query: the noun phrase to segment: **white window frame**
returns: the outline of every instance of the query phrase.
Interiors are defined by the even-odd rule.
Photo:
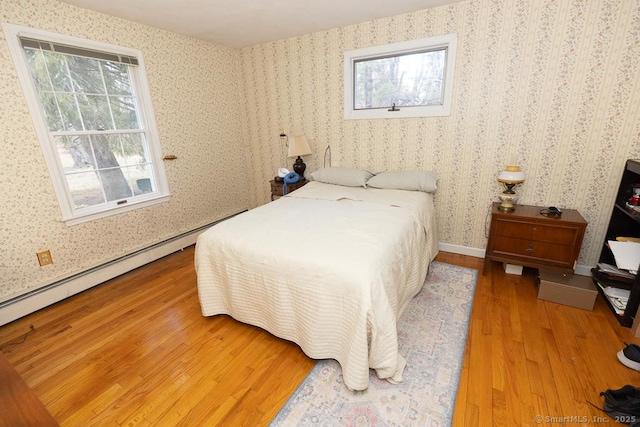
[[[453,87],[454,71],[457,43],[457,34],[450,34],[441,36],[421,39],[354,50],[344,52],[344,119],[402,118],[411,117],[450,116]],[[446,49],[446,53],[444,94],[442,104],[437,105],[402,107],[397,111],[390,111],[386,108],[366,109],[354,109],[354,90],[355,62],[365,59],[374,59],[403,54],[415,53],[430,49],[442,49]]]
[[[171,196],[162,159],[160,141],[155,121],[142,53],[138,50],[108,44],[10,24],[2,23],[6,39],[31,114],[62,214],[62,220],[70,226],[129,211],[169,201]],[[157,192],[135,196],[127,199],[114,201],[78,210],[74,208],[74,204],[65,179],[62,165],[40,106],[39,97],[31,77],[24,51],[20,43],[20,37],[32,38],[72,46],[134,57],[138,59],[138,66],[130,74],[132,83],[135,88],[140,123],[146,138]]]

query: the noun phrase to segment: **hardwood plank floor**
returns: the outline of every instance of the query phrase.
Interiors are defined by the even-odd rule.
[[[626,384],[640,385],[640,373],[625,367],[616,359],[616,353],[627,343],[640,343],[631,333],[630,329],[621,327],[599,295],[593,312],[544,301],[538,299],[533,270],[525,269],[523,276],[505,274],[500,263],[493,263],[486,276],[482,276],[482,259],[440,252],[437,261],[478,269],[480,273],[454,415],[454,426],[479,426],[596,425],[600,424],[619,425],[589,404],[603,405],[599,393],[609,388],[619,388]]]
[[[295,344],[279,339],[259,329],[235,321],[228,316],[204,317],[200,313],[193,262],[194,247],[190,247],[0,328],[0,350],[62,426],[151,425],[266,426],[315,364]],[[587,403],[602,404],[598,392],[628,384],[640,384],[640,374],[618,363],[616,355],[625,342],[640,342],[618,324],[600,297],[593,312],[538,300],[532,272],[526,269],[523,276],[506,275],[499,264],[493,264],[486,277],[481,274],[483,259],[441,252],[436,260],[480,270],[454,416],[455,426],[595,425],[598,417],[607,417]],[[535,422],[538,415],[544,422]]]

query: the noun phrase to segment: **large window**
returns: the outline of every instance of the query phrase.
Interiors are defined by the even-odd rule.
[[[455,62],[456,35],[448,35],[439,37],[392,44],[345,52],[344,56],[345,68],[345,96],[344,115],[346,119],[439,116],[449,115],[453,84],[453,70]]]
[[[70,225],[153,204],[168,200],[169,194],[140,51],[4,24],[4,29],[35,123],[64,219]]]

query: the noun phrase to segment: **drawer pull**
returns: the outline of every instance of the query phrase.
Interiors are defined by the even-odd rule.
[[[526,252],[531,254],[532,253],[534,252],[534,248],[533,246],[529,246],[529,247],[525,249]]]

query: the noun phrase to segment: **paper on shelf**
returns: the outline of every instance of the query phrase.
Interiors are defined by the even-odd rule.
[[[604,263],[597,263],[597,267],[598,266],[602,272],[612,275],[632,279],[636,277],[625,270],[622,270],[610,264]]]
[[[608,243],[611,250],[612,251],[618,268],[631,271],[635,275],[640,264],[640,243],[629,241],[617,241],[609,240]]]
[[[611,287],[607,287],[603,290],[608,296],[622,300],[628,300],[630,296],[630,290],[619,288]]]
[[[612,307],[616,313],[616,314],[621,316],[624,315],[624,308],[621,308],[614,302],[615,298],[610,297],[607,295],[605,295],[606,297],[610,302]],[[626,309],[626,304],[625,307]]]

